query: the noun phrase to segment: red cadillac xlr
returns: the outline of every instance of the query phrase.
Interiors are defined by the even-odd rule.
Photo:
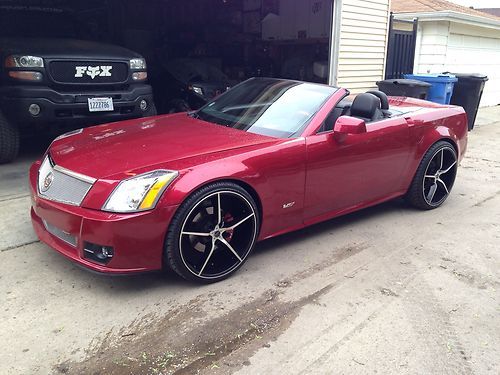
[[[411,98],[391,97],[376,91],[360,94],[351,101],[347,90],[324,85],[277,79],[258,78],[243,82],[197,111],[108,124],[67,133],[53,142],[42,159],[34,163],[30,171],[33,227],[41,240],[75,262],[92,270],[112,274],[132,273],[170,268],[186,279],[202,282],[218,281],[232,274],[244,263],[256,242],[398,197],[406,197],[409,203],[421,209],[432,209],[441,205],[449,195],[467,143],[467,120],[463,108],[436,104]]]

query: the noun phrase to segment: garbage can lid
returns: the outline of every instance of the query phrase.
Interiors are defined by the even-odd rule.
[[[459,80],[452,74],[448,73],[445,73],[441,74],[405,74],[404,77],[409,79],[413,79],[425,81],[431,83],[447,83],[456,82]]]
[[[385,79],[387,80],[380,81],[376,83],[377,85],[381,84],[394,85],[398,85],[412,87],[428,87],[432,86],[432,84],[422,81],[411,79]]]
[[[489,80],[488,76],[485,75],[480,73],[450,73],[452,74],[458,78],[463,79],[480,80],[485,82]]]

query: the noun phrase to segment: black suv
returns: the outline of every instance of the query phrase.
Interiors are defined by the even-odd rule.
[[[140,55],[121,47],[94,42],[71,39],[58,39],[22,38],[6,37],[0,39],[0,163],[10,162],[17,156],[20,135],[34,135],[40,130],[47,134],[57,134],[63,130],[114,121],[152,115],[156,114],[151,87],[146,83],[147,77],[146,62]]]

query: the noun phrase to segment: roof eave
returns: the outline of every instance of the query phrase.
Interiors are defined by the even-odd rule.
[[[478,16],[462,13],[451,11],[437,11],[435,12],[425,12],[403,13],[394,13],[395,19],[406,20],[411,20],[417,18],[421,21],[452,21],[471,25],[496,29],[500,30],[500,21],[499,21],[485,17]]]

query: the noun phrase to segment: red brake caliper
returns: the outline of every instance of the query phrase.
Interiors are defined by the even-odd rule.
[[[231,224],[234,220],[234,217],[230,214],[232,213],[226,212],[223,218],[224,224],[227,224],[227,226],[231,226]],[[234,230],[229,230],[225,232],[224,233],[224,238],[229,242],[231,241],[233,236]]]

